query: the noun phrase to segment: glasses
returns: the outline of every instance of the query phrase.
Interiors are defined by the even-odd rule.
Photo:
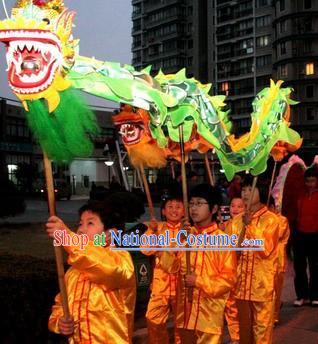
[[[209,204],[206,202],[195,202],[197,203],[193,202],[190,202],[189,204],[189,208],[197,207],[198,208],[202,207],[204,204]]]

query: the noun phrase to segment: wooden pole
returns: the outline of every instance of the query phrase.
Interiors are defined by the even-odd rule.
[[[258,177],[256,176],[254,176],[252,186],[250,197],[248,201],[247,207],[246,209],[246,213],[249,214],[253,198],[257,182]],[[238,243],[238,247],[240,248],[245,236],[246,230],[246,226],[243,226],[242,230],[239,236]],[[238,253],[238,257],[239,259],[241,253],[239,250]]]
[[[63,248],[62,246],[54,246],[54,248],[57,270],[59,287],[64,316],[66,318],[70,318],[70,314],[69,310],[67,293],[64,276]],[[49,216],[53,216],[56,215],[55,200],[53,177],[51,161],[48,158],[45,152],[43,152],[44,169],[45,175],[47,194],[48,204]]]
[[[277,166],[277,162],[275,159],[275,161],[272,174],[271,179],[271,180],[268,192],[267,204],[267,208],[269,206],[271,193],[274,181],[274,180],[276,173]]]
[[[208,177],[210,184],[214,187],[215,185],[214,178],[213,178],[211,169],[210,164],[208,157],[208,153],[205,153],[205,164]]]
[[[172,161],[170,161],[170,167],[172,179],[175,180],[175,175],[174,162]]]
[[[181,167],[182,185],[183,199],[185,214],[185,221],[189,223],[188,204],[187,184],[186,175],[185,160],[184,143],[183,126],[182,123],[179,127],[179,139],[180,143],[181,161]],[[191,274],[191,268],[190,251],[186,251],[186,267],[187,275]],[[188,288],[188,303],[192,303],[193,290],[192,286],[191,288]]]
[[[151,219],[155,219],[155,215],[154,208],[150,192],[149,186],[145,173],[143,166],[140,166],[140,171],[142,178],[146,195],[149,208],[150,215]]]

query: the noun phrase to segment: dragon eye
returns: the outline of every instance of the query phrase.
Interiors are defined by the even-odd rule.
[[[47,18],[43,18],[42,21],[46,22],[49,26],[50,23],[50,20]]]

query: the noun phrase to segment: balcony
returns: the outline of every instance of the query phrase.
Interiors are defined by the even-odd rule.
[[[242,11],[238,11],[233,13],[233,17],[236,18],[242,18],[244,17],[253,15],[253,8],[249,8],[251,9],[246,9]]]

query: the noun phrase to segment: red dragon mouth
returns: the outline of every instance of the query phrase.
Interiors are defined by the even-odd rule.
[[[0,30],[0,40],[7,45],[7,50],[6,54],[8,67],[8,74],[9,84],[15,93],[37,93],[46,89],[52,84],[56,71],[62,64],[63,59],[59,40],[57,36],[49,31],[39,30]]]
[[[129,145],[136,144],[140,141],[142,136],[144,132],[144,128],[142,124],[140,123],[125,123],[118,125],[119,127],[119,132],[122,136],[123,142],[125,145]]]

